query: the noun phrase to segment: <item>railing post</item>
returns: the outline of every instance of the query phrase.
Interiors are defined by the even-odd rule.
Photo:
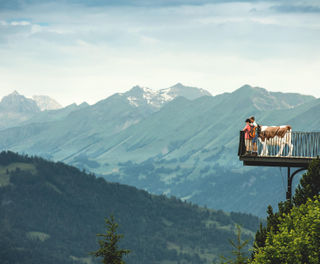
[[[239,140],[238,156],[240,156],[244,155],[246,151],[245,140],[245,133],[244,131],[240,131]]]

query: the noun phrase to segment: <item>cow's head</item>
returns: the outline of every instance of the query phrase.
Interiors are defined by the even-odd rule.
[[[257,131],[258,137],[261,132],[261,125],[257,124],[256,133]]]

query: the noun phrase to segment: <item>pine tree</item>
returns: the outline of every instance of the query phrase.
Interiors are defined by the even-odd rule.
[[[301,205],[298,207],[293,207],[289,213],[281,218],[278,227],[278,232],[269,231],[266,241],[265,246],[259,249],[256,253],[254,259],[249,263],[256,264],[285,263],[304,264],[316,264],[320,263],[320,221],[319,223],[320,215],[320,196],[313,200],[309,198],[306,203]]]
[[[272,206],[269,205],[267,211],[268,216],[267,217],[267,225],[268,226],[264,227],[260,223],[260,227],[255,236],[255,241],[254,243],[252,256],[253,258],[254,254],[258,251],[258,249],[265,246],[266,239],[269,232],[276,232],[279,230],[278,226],[281,220],[285,215],[289,213],[292,208],[292,204],[291,201],[286,200],[288,201],[282,202],[281,201],[278,205],[278,212],[274,213],[273,210]]]
[[[239,225],[237,225],[237,237],[235,241],[229,240],[229,242],[233,248],[232,252],[231,252],[234,257],[235,255],[235,259],[228,259],[224,257],[221,257],[221,261],[220,264],[244,264],[248,263],[248,257],[246,257],[246,253],[243,252],[244,248],[248,245],[249,241],[247,240],[246,240],[242,242],[241,237],[241,229]]]
[[[311,163],[306,174],[304,174],[295,192],[293,199],[294,205],[298,206],[305,203],[308,199],[308,198],[312,199],[320,194],[320,159],[318,158]]]
[[[319,158],[311,162],[307,172],[302,177],[293,197],[293,202],[289,201],[281,202],[278,205],[279,211],[275,213],[270,205],[267,211],[268,215],[267,220],[267,226],[263,228],[261,224],[259,229],[256,233],[252,258],[254,258],[254,255],[264,247],[265,247],[268,234],[272,233],[277,234],[279,230],[279,225],[287,215],[291,212],[292,208],[298,207],[306,203],[310,199],[312,200],[320,194],[320,160]]]
[[[116,223],[113,215],[111,215],[109,220],[107,217],[105,220],[106,229],[106,234],[97,234],[97,237],[101,237],[104,239],[99,240],[99,245],[100,247],[97,251],[89,253],[92,255],[104,258],[100,261],[105,264],[126,264],[123,260],[123,255],[126,255],[130,253],[130,250],[124,249],[119,249],[118,247],[118,243],[121,238],[123,238],[123,235],[117,233],[118,224]]]
[[[230,244],[232,245],[234,249],[232,252],[232,254],[236,257],[234,261],[231,263],[238,264],[243,264],[247,263],[247,260],[246,253],[243,252],[243,249],[248,245],[249,241],[247,240],[246,240],[242,242],[241,239],[241,229],[239,225],[237,225],[237,237],[236,241],[229,240]]]

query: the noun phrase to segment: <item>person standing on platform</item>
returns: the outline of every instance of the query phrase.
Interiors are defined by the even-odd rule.
[[[246,119],[245,122],[246,122],[246,126],[244,127],[243,131],[245,131],[245,141],[246,151],[245,155],[250,155],[251,153],[252,143],[252,139],[251,139],[249,134],[251,129],[250,124],[251,123],[250,119]]]
[[[255,121],[255,117],[253,116],[249,118],[250,120],[250,135],[252,139],[252,154],[256,156],[258,155],[257,150],[258,131],[258,126],[256,122]]]

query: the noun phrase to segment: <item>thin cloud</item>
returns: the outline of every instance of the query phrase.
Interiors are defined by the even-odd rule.
[[[151,6],[157,7],[166,6],[196,5],[201,5],[222,3],[243,2],[260,2],[260,0],[66,0],[45,0],[47,1],[39,0],[9,0],[11,1],[4,0],[0,0],[0,5],[1,9],[20,9],[25,7],[29,5],[36,5],[46,3],[66,4],[73,5],[81,5],[94,7],[105,6]]]
[[[32,24],[28,21],[12,21],[10,24],[10,25],[15,26],[28,26]]]
[[[277,12],[284,13],[320,13],[320,6],[310,5],[298,5],[300,4],[294,5],[291,4],[287,5],[284,4],[280,5],[276,5],[271,7],[272,10]]]
[[[279,12],[270,7],[285,2],[263,1],[169,1],[149,1],[152,5],[140,0],[130,6],[128,1],[110,1],[103,6],[101,1],[90,1],[92,6],[88,6],[88,1],[40,2],[36,5],[30,5],[38,1],[16,1],[25,5],[21,10],[0,10],[0,60],[1,94],[5,88],[10,91],[15,89],[25,95],[46,94],[53,96],[64,104],[85,101],[92,103],[116,92],[122,92],[137,84],[154,88],[164,88],[179,82],[208,89],[214,94],[235,89],[246,83],[262,86],[272,90],[282,90],[289,87],[293,91],[298,91],[302,87],[306,87],[305,93],[313,94],[319,97],[320,41],[320,17],[309,13]],[[23,20],[31,24],[25,25]],[[18,22],[15,26],[11,22]]]

